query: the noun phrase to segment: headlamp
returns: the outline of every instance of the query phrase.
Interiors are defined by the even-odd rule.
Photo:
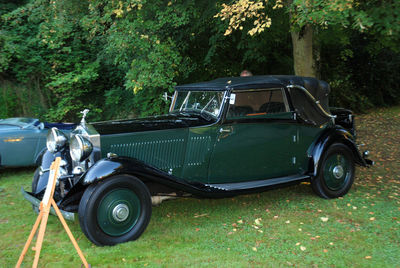
[[[71,137],[70,142],[70,155],[73,161],[80,162],[86,159],[91,153],[93,149],[93,146],[91,142],[80,134],[76,134]]]
[[[53,153],[57,152],[58,151],[65,146],[67,139],[67,138],[64,133],[63,133],[59,130],[56,128],[54,127],[49,130],[47,135],[46,146],[49,151]]]

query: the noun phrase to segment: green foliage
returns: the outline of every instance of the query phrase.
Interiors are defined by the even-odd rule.
[[[285,9],[279,8],[274,10],[272,2],[265,6],[274,26],[256,36],[245,35],[253,26],[250,20],[243,23],[244,31],[225,36],[226,24],[213,16],[219,11],[223,0],[211,2],[195,0],[158,1],[146,0],[111,1],[99,0],[86,1],[72,0],[62,0],[56,1],[39,0],[0,2],[0,93],[1,117],[18,116],[32,116],[53,121],[78,121],[79,111],[90,108],[89,121],[124,118],[163,113],[167,111],[169,105],[160,98],[164,92],[172,93],[174,85],[212,79],[224,76],[236,76],[244,69],[249,69],[255,74],[293,74],[293,66],[289,16]],[[316,8],[308,9],[298,3],[298,13],[304,15],[292,18],[299,24],[313,22],[322,34],[318,41],[321,47],[322,78],[333,83],[333,103],[349,107],[357,107],[360,100],[366,100],[361,110],[371,106],[391,104],[398,101],[398,76],[395,71],[399,62],[398,54],[399,26],[396,20],[396,10],[400,10],[399,1],[376,1],[354,2],[350,7],[340,11],[340,6],[351,1],[340,0],[330,9],[339,8],[324,16],[325,1],[314,1]],[[362,89],[354,91],[356,85],[362,85]],[[379,98],[374,97],[374,92],[379,92]],[[362,27],[366,28],[364,33],[359,33]],[[365,76],[370,72],[375,74],[370,77]],[[362,74],[356,71],[363,67]],[[384,83],[391,83],[389,88]]]
[[[349,108],[358,111],[365,111],[374,106],[382,106],[393,105],[400,102],[400,78],[397,74],[400,66],[400,54],[396,53],[392,48],[382,44],[380,36],[362,33],[348,29],[346,30],[336,27],[328,31],[320,33],[318,41],[321,47],[321,77],[331,84],[331,105],[336,106]]]

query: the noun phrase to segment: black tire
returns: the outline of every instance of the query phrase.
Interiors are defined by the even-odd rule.
[[[319,163],[317,176],[312,179],[311,184],[315,193],[321,197],[327,199],[340,197],[345,195],[350,189],[354,181],[355,168],[354,163],[353,154],[346,145],[339,143],[333,143],[323,155]]]
[[[144,183],[136,177],[124,175],[118,175],[91,185],[86,189],[80,202],[78,212],[81,229],[90,241],[99,246],[108,245],[113,245],[137,239],[144,232],[150,220],[152,210],[151,201],[151,196],[148,189]]]

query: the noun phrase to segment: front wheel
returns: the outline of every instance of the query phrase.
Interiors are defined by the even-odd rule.
[[[312,179],[312,189],[320,196],[327,199],[339,197],[345,195],[350,189],[353,183],[355,169],[354,165],[353,154],[345,144],[335,143],[329,147],[327,151],[323,155],[318,169],[318,173],[316,177]]]
[[[78,212],[81,228],[90,241],[100,246],[107,245],[113,245],[137,239],[145,230],[150,220],[152,207],[151,206],[151,196],[145,184],[137,178],[132,176],[121,175],[115,176],[91,185],[86,189],[80,203]]]

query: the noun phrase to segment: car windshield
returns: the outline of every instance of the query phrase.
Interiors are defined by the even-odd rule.
[[[37,121],[37,119],[29,118],[8,118],[6,119],[0,119],[0,125],[11,125],[15,126],[24,127]]]
[[[190,112],[198,113],[203,116],[210,116],[216,118],[219,116],[221,110],[224,92],[218,91],[178,91],[175,96],[174,105],[171,112],[174,113],[183,113],[181,112],[192,113]]]

